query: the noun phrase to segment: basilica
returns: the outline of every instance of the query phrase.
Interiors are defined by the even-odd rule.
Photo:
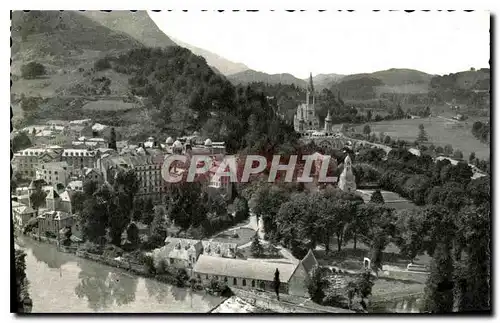
[[[299,105],[297,108],[296,114],[294,116],[294,130],[300,133],[312,130],[314,131],[318,130],[319,126],[319,121],[318,117],[315,112],[315,95],[313,82],[311,73],[306,93],[306,102]]]

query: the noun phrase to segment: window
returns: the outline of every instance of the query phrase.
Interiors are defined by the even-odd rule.
[[[200,275],[198,273],[197,275],[197,279],[201,279]]]
[[[242,286],[246,286],[246,281],[244,278],[242,281]]]
[[[233,278],[233,284],[236,285],[237,285],[237,279],[235,278]]]
[[[209,275],[206,275],[206,279],[209,279]]]
[[[255,287],[255,280],[252,280],[252,285],[251,283],[252,287]]]
[[[265,284],[266,283],[262,282],[260,284],[260,289],[265,290]]]
[[[228,282],[228,278],[226,277],[224,277],[224,282],[227,283]]]

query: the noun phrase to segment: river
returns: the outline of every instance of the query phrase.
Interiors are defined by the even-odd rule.
[[[30,284],[29,290],[33,303],[32,313],[68,313],[101,312],[152,313],[206,313],[221,303],[225,299],[202,293],[193,292],[187,289],[179,288],[153,280],[140,277],[119,269],[110,267],[69,254],[58,252],[55,246],[38,242],[25,237],[17,237],[16,246],[26,251],[26,274]]]
[[[370,306],[368,311],[371,313],[421,313],[422,302],[423,302],[421,297],[408,296],[397,300],[389,301],[373,304]]]

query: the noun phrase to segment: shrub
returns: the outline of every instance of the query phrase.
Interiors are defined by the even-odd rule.
[[[100,255],[102,255],[103,251],[101,246],[97,244],[93,243],[89,241],[84,242],[86,243],[81,244],[78,248],[79,251]]]
[[[226,283],[220,281],[215,278],[212,278],[208,284],[207,288],[209,293],[221,295],[229,292],[229,288]]]
[[[107,245],[104,250],[103,255],[105,257],[110,258],[114,258],[119,257],[123,255],[123,249],[114,245]]]
[[[154,260],[152,256],[150,255],[145,255],[142,260],[143,262],[143,264],[147,273],[152,275],[156,275],[156,269],[154,264]]]
[[[35,62],[31,62],[29,63],[21,66],[21,74],[23,78],[28,79],[32,79],[46,74],[46,70],[44,66],[42,64]]]
[[[189,279],[189,277],[186,270],[183,268],[179,268],[181,269],[177,269],[177,271],[175,275],[175,281],[176,281],[175,285],[178,287],[184,287]]]

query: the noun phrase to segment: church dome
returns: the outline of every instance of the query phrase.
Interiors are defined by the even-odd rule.
[[[173,143],[172,148],[181,148],[183,147],[182,143],[178,140],[177,140]]]
[[[165,143],[169,145],[173,144],[174,141],[172,137],[168,137],[165,142]]]
[[[212,141],[210,139],[206,139],[204,143],[205,146],[212,146]]]

